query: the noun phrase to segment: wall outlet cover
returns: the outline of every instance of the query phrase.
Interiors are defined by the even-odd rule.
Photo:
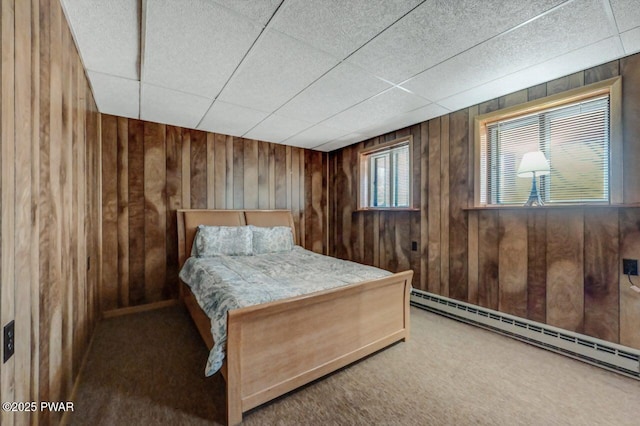
[[[638,260],[636,259],[623,259],[623,273],[626,275],[632,275],[637,276],[638,274]]]
[[[6,363],[11,357],[14,353],[15,347],[15,330],[14,321],[12,320],[4,326],[3,335],[3,363]]]

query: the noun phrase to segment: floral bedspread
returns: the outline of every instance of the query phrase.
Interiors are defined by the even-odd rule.
[[[249,256],[222,256],[203,258],[192,257],[188,259],[180,272],[180,277],[191,289],[201,307],[211,320],[211,330],[214,340],[214,346],[211,351],[206,365],[205,374],[211,376],[221,368],[225,357],[227,314],[229,310],[292,297],[390,275],[390,272],[377,268],[318,254],[296,246],[289,252],[271,253]]]

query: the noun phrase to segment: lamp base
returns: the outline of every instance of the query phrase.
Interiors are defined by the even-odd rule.
[[[544,204],[537,190],[535,171],[533,174],[531,191],[528,199],[524,206],[531,206],[536,205],[540,206],[544,205]]]

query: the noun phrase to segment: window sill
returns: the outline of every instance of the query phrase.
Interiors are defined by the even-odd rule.
[[[392,211],[404,212],[409,211],[420,211],[420,209],[418,208],[402,207],[404,208],[379,207],[380,208],[376,207],[372,208],[359,208],[354,211],[359,212],[366,212],[383,211],[387,212]]]
[[[538,210],[585,209],[589,209],[593,208],[597,209],[616,208],[640,208],[640,203],[632,203],[630,204],[570,204],[554,205],[532,206],[515,205],[501,206],[480,206],[463,208],[464,211],[475,211],[498,210],[526,210],[524,211]]]

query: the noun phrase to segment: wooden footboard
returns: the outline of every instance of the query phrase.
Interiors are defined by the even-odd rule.
[[[242,421],[242,413],[336,370],[377,351],[395,342],[409,337],[409,300],[412,271],[406,271],[388,277],[290,299],[230,311],[228,315],[227,346],[227,411],[229,424],[236,424]]]

